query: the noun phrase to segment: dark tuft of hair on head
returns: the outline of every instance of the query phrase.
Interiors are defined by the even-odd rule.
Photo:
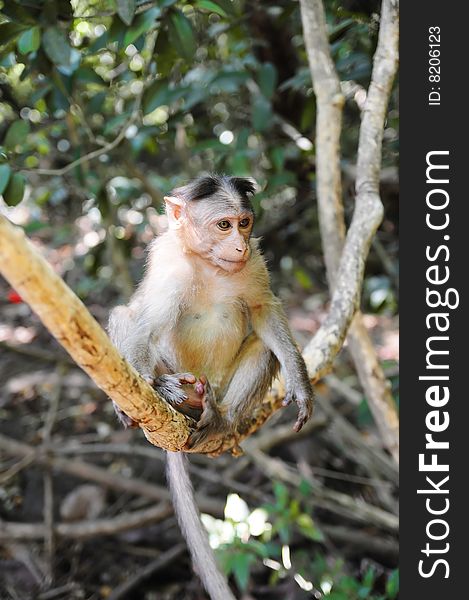
[[[223,175],[211,174],[201,176],[191,181],[186,185],[174,189],[170,194],[186,201],[195,201],[210,197],[222,190],[234,192],[242,199],[243,203],[250,207],[250,203],[249,196],[255,195],[256,189],[255,181],[249,178],[234,177]]]
[[[230,183],[241,196],[254,195],[256,192],[256,184],[252,179],[248,178],[234,177],[229,177]]]

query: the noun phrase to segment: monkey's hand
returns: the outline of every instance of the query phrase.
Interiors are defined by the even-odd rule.
[[[203,394],[201,397],[203,411],[197,424],[197,428],[190,436],[185,446],[193,450],[210,440],[214,438],[220,438],[220,434],[226,435],[229,429],[227,421],[224,418],[217,403],[215,395],[206,377],[201,375],[199,382],[203,387]],[[198,391],[202,392],[202,386]]]
[[[298,416],[294,426],[294,431],[299,432],[305,423],[308,421],[312,414],[314,402],[314,394],[312,386],[308,379],[299,386],[291,387],[287,384],[287,389],[285,397],[282,403],[283,406],[288,406],[293,401],[295,401],[298,407]]]

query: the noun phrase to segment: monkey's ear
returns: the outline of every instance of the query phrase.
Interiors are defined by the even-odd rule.
[[[165,196],[164,199],[166,207],[166,213],[168,218],[169,226],[173,228],[176,228],[180,226],[180,221],[182,214],[182,209],[184,205],[184,201],[177,197],[173,196]]]

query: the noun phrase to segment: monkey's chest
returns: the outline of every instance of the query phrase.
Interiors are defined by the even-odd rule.
[[[217,387],[222,384],[228,370],[233,363],[241,345],[248,332],[248,321],[246,312],[238,302],[199,306],[196,310],[189,307],[181,316],[178,322],[175,333],[175,344],[180,371],[189,371],[197,375],[206,374],[213,386]]]

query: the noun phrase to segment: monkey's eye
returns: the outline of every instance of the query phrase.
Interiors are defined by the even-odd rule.
[[[250,224],[250,219],[248,218],[244,218],[239,222],[239,226],[242,228],[247,228]]]
[[[217,223],[217,227],[222,230],[225,231],[231,228],[231,224],[230,222],[226,220],[223,220]]]

